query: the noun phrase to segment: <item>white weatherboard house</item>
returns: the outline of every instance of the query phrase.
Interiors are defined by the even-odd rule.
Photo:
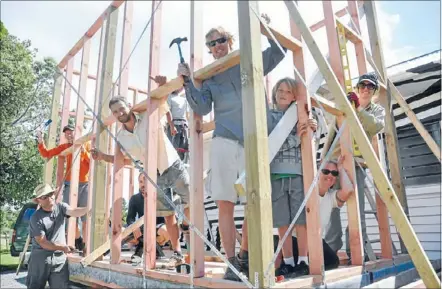
[[[392,100],[402,163],[402,167],[408,203],[410,219],[416,233],[425,251],[432,260],[441,258],[441,166],[424,141],[398,104]],[[441,140],[441,51],[437,51],[397,64],[387,68],[387,73],[425,127],[440,146]],[[208,221],[205,229],[206,235],[219,249],[221,244],[218,229],[218,209],[210,197],[206,197],[205,205]],[[379,239],[378,224],[373,214],[367,214],[367,233],[370,240]],[[204,138],[204,168],[208,170],[212,133],[207,133]],[[235,206],[235,217],[236,227],[240,232],[244,214],[244,206]],[[390,221],[392,238],[396,248],[400,249],[397,233],[392,221]],[[328,92],[325,84],[316,92],[333,101],[334,99]],[[342,226],[344,231],[347,225],[347,218],[346,205],[341,210]],[[380,243],[373,243],[372,246],[375,252],[380,252]],[[321,140],[320,151],[325,141],[325,135]],[[366,199],[366,211],[371,209]],[[341,250],[345,248],[345,231],[343,238],[344,245]]]

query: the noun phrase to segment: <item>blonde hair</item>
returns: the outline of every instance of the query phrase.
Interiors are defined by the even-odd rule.
[[[297,82],[294,78],[287,77],[279,80],[275,85],[272,90],[272,100],[274,108],[276,108],[277,107],[276,94],[279,87],[282,83],[285,83],[290,89],[294,96],[295,95],[296,97],[296,87],[298,83]]]
[[[234,36],[230,32],[226,31],[223,27],[219,26],[209,30],[205,36],[206,42],[211,35],[215,33],[215,32],[220,34],[222,37],[226,37],[230,49],[231,51],[233,46],[234,40]],[[211,54],[210,49],[209,50],[209,54]],[[207,47],[207,44],[206,45]]]

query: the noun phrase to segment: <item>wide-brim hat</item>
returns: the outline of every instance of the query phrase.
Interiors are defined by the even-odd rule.
[[[37,199],[46,195],[48,195],[56,191],[56,189],[54,189],[48,184],[39,184],[34,190],[32,198],[35,199]]]

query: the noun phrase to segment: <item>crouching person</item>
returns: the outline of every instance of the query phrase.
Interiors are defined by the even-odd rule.
[[[27,288],[37,289],[45,287],[47,281],[50,288],[68,288],[69,282],[69,274],[68,263],[66,253],[72,252],[74,248],[66,244],[65,227],[65,217],[81,217],[87,213],[87,207],[73,209],[67,204],[63,202],[56,203],[54,195],[55,191],[49,184],[41,184],[35,188],[34,192],[33,199],[40,207],[33,215],[30,220],[30,236],[32,239],[32,248],[28,268],[28,273],[26,282]]]
[[[324,263],[325,270],[336,269],[339,265],[339,259],[335,250],[331,248],[324,238],[326,233],[330,226],[330,220],[333,209],[340,209],[348,199],[353,192],[353,185],[349,178],[347,173],[343,167],[343,157],[338,162],[334,161],[328,161],[324,167],[320,172],[320,176],[318,182],[319,193],[320,197],[319,202],[319,211],[322,236]],[[296,262],[298,262],[299,256],[298,246],[297,245],[299,241],[297,238],[292,236],[287,238],[292,245],[293,256]],[[275,268],[280,268],[279,271],[287,269],[281,269],[288,266],[286,259],[282,260],[280,253],[275,263]],[[274,235],[274,245],[275,251],[278,244],[278,237]],[[336,189],[337,179],[339,176],[340,189]]]

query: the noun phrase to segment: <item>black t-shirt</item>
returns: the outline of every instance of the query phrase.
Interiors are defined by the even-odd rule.
[[[145,215],[144,214],[144,198],[142,194],[141,193],[137,193],[131,197],[129,202],[127,218],[126,217],[126,222],[128,226],[132,224],[136,221],[136,217],[140,218]],[[157,217],[156,220],[156,224],[163,224],[164,222],[164,218],[162,217]]]

